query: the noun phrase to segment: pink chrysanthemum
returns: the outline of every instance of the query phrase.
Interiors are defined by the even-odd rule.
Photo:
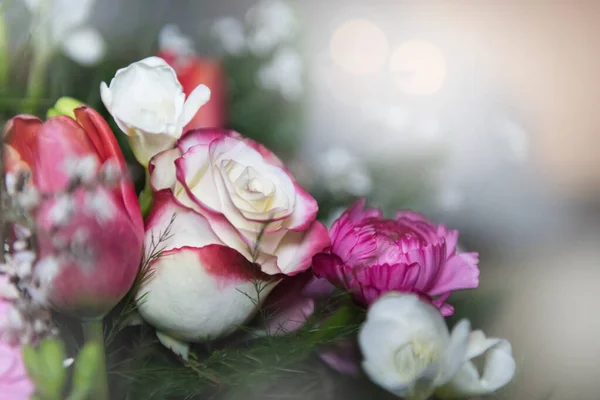
[[[425,219],[422,215],[408,211],[398,212],[395,219],[385,219],[379,209],[364,209],[365,201],[360,200],[347,210],[333,225],[330,231],[332,246],[315,256],[313,260],[313,269],[317,276],[326,278],[335,285],[351,292],[360,304],[369,305],[386,292],[395,291],[415,293],[435,304],[445,316],[453,314],[453,308],[445,302],[453,291],[478,287],[478,253],[457,253],[456,248],[458,237],[458,230],[449,230],[443,225],[435,225]]]

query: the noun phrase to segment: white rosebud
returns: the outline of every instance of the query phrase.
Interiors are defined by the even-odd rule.
[[[470,334],[467,355],[467,361],[453,378],[450,383],[436,391],[436,396],[443,399],[470,398],[490,394],[501,388],[510,382],[514,376],[516,369],[516,364],[512,354],[512,348],[508,340],[493,338],[487,338],[482,331],[475,331]],[[481,363],[473,362],[479,359],[483,359]],[[482,365],[481,370],[475,365]]]
[[[191,121],[201,106],[207,103],[210,97],[210,89],[204,85],[197,86],[186,99],[181,85],[178,81],[175,72],[163,59],[156,57],[150,57],[134,63],[125,68],[118,70],[108,86],[103,81],[100,88],[102,101],[120,128],[128,137],[130,145],[137,159],[143,166],[147,166],[150,159],[156,154],[164,150],[171,148],[182,133],[184,126]]]
[[[449,382],[463,364],[467,353],[467,347],[470,325],[468,321],[463,320],[458,323],[450,334],[442,316],[436,307],[419,299],[418,295],[410,294],[391,293],[381,298],[371,305],[367,314],[367,319],[359,332],[359,344],[364,358],[363,368],[369,377],[381,387],[400,397],[412,400],[428,398],[436,388]]]

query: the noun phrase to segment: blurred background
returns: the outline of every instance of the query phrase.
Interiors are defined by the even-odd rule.
[[[105,112],[99,98],[98,84],[111,78],[118,68],[164,49],[189,51],[208,62],[218,62],[224,72],[225,125],[259,140],[278,152],[321,203],[321,218],[328,222],[361,195],[390,214],[398,208],[411,208],[461,231],[462,247],[480,252],[481,287],[471,293],[454,296],[459,316],[468,316],[476,327],[510,340],[520,369],[515,384],[499,397],[514,399],[597,399],[600,391],[600,319],[598,315],[600,276],[600,167],[598,163],[600,114],[598,110],[600,51],[592,40],[599,35],[600,1],[509,1],[299,0],[291,2],[243,0],[104,0],[95,2],[86,22],[100,34],[102,42],[83,36],[72,38],[83,43],[83,54],[67,43],[56,46],[45,77],[47,88],[36,107],[41,116],[60,96],[71,95]],[[29,1],[2,0],[6,33],[0,40],[0,48],[10,57],[10,78],[1,90],[0,115],[4,120],[21,111],[41,22],[35,19]],[[86,51],[96,47],[102,58],[92,66]],[[171,24],[171,35],[165,37],[163,27]]]

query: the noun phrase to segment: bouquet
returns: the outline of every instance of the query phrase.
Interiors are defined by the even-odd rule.
[[[326,226],[319,218],[319,203],[284,162],[295,146],[274,139],[259,113],[246,120],[248,105],[239,97],[244,86],[227,83],[237,75],[225,66],[237,60],[254,66],[260,57],[271,57],[266,69],[259,67],[259,92],[275,91],[276,98],[293,105],[299,98],[302,85],[297,75],[288,82],[276,64],[285,64],[288,72],[299,67],[287,43],[289,30],[279,30],[280,40],[273,44],[262,30],[269,15],[285,16],[288,9],[284,3],[270,2],[249,12],[250,29],[231,19],[215,25],[227,54],[224,63],[200,58],[193,50],[193,42],[170,25],[161,32],[158,52],[118,69],[96,89],[102,104],[94,107],[69,97],[60,98],[42,117],[33,115],[44,105],[43,73],[51,56],[45,44],[37,49],[23,107],[5,123],[0,196],[3,251],[0,273],[0,399],[170,399],[262,397],[321,398],[332,395],[330,381],[371,382],[367,391],[409,399],[462,398],[492,394],[512,381],[516,366],[508,340],[488,337],[463,318],[449,329],[444,318],[454,314],[452,293],[479,286],[478,253],[459,251],[459,233],[412,211],[398,211],[391,219],[359,198]],[[57,42],[80,63],[91,63],[106,50],[96,31],[86,37],[94,43],[85,54],[77,51],[77,41],[62,35]],[[251,30],[250,39],[235,42],[236,31]],[[29,1],[36,18],[45,15]]]

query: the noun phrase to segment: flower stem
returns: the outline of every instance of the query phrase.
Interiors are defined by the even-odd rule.
[[[82,322],[85,344],[94,342],[97,343],[100,348],[100,354],[97,360],[97,375],[94,381],[94,385],[91,398],[98,400],[108,400],[109,398],[108,382],[106,366],[106,359],[104,345],[104,336],[102,319],[96,319],[92,320],[87,320]]]
[[[33,53],[27,84],[27,90],[24,105],[24,113],[34,114],[38,108],[39,102],[43,92],[45,84],[47,66],[50,59],[49,53],[44,50],[39,50]]]
[[[146,177],[145,185],[143,190],[140,194],[138,199],[142,213],[143,217],[146,217],[151,207],[153,198],[153,194],[151,185],[150,180],[150,174],[147,168],[145,169]]]
[[[0,4],[0,91],[7,90],[9,79],[9,53],[7,31],[6,20],[5,15],[4,8],[2,4]]]

